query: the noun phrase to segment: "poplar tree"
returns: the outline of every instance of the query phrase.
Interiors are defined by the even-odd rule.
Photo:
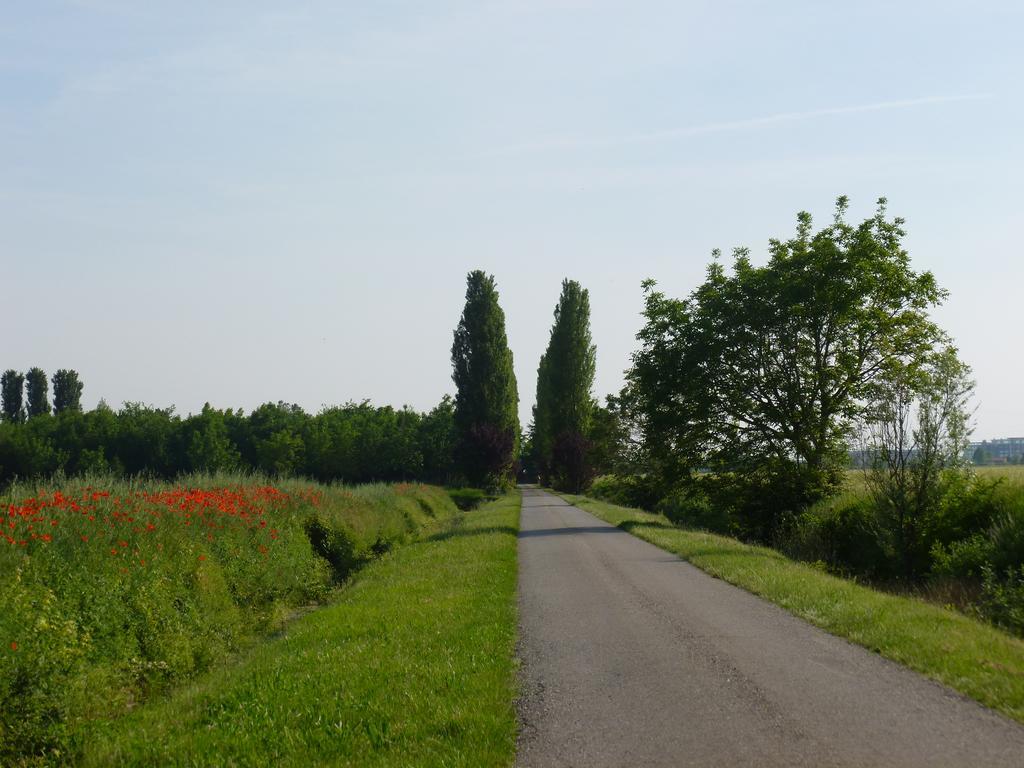
[[[60,369],[54,375],[52,379],[53,386],[54,406],[55,413],[59,414],[66,411],[81,412],[82,408],[80,402],[83,386],[76,371],[67,369]]]
[[[50,413],[50,406],[48,398],[48,384],[45,372],[40,368],[34,367],[26,373],[27,414],[29,418]]]
[[[519,443],[518,392],[513,366],[513,356],[507,342],[504,313],[499,304],[499,296],[493,276],[477,270],[468,274],[465,306],[454,336],[452,350],[453,380],[457,388],[454,418],[458,441],[457,456],[462,471],[470,483],[495,488],[509,485],[514,477],[514,465]]]
[[[0,398],[2,398],[2,410],[4,420],[10,423],[21,423],[26,419],[23,405],[24,376],[13,369],[5,371],[0,380]]]
[[[534,449],[540,468],[542,481],[563,489],[579,492],[588,480],[588,439],[594,405],[591,393],[596,367],[596,348],[591,338],[589,294],[578,282],[566,279],[556,308],[548,346],[541,358],[538,370],[536,405],[534,409]]]

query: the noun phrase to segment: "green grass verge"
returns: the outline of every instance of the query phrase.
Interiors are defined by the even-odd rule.
[[[310,765],[395,766],[477,766],[510,765],[514,758],[516,722],[514,707],[514,643],[516,631],[516,539],[520,498],[512,494],[459,517],[450,528],[423,541],[405,545],[366,567],[332,604],[293,622],[281,636],[260,646],[234,667],[210,674],[167,699],[115,721],[95,723],[78,735],[79,758],[84,765],[306,766]]]
[[[665,517],[578,496],[563,495],[566,500],[644,540],[681,557],[710,574],[764,598],[823,629],[865,647],[947,685],[1016,720],[1024,722],[1024,642],[967,616],[917,599],[886,594],[828,574],[809,565],[790,560],[775,550],[744,544],[732,538],[675,527]]]

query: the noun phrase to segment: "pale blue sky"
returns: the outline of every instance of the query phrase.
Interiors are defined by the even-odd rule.
[[[194,412],[205,402],[249,409],[269,399],[296,402],[310,410],[352,398],[429,408],[452,389],[448,357],[468,269],[483,268],[497,275],[519,378],[524,424],[533,400],[536,368],[563,276],[579,279],[591,292],[600,395],[618,390],[640,324],[641,280],[652,276],[669,293],[683,295],[700,281],[712,248],[748,245],[762,258],[769,237],[788,235],[801,208],[825,221],[838,194],[851,195],[853,216],[867,216],[880,194],[908,221],[908,244],[916,267],[932,270],[953,295],[938,314],[978,377],[978,438],[1024,434],[1022,343],[1024,266],[1019,226],[1024,219],[1023,5],[1013,2],[385,2],[187,2],[7,0],[0,9],[0,252],[7,318],[0,367],[74,367],[84,376],[86,402],[137,400]]]

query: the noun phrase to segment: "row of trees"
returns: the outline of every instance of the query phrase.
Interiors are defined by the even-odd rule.
[[[0,378],[0,415],[6,423],[22,423],[28,418],[51,413],[46,373],[40,368],[34,367],[24,374],[12,369],[5,371]],[[53,403],[52,412],[59,414],[64,412],[81,411],[81,395],[84,387],[76,371],[68,369],[60,369],[52,376],[53,390]]]
[[[3,416],[0,426],[0,482],[55,473],[109,472],[170,477],[187,471],[256,470],[277,475],[303,475],[322,480],[361,481],[411,479],[499,488],[511,485],[522,467],[518,388],[494,276],[478,271],[468,273],[465,305],[454,335],[451,356],[456,393],[428,413],[351,403],[312,415],[288,403],[264,404],[248,415],[239,410],[219,410],[207,405],[200,413],[182,418],[166,410],[129,402],[116,411],[103,404],[84,414],[81,407],[82,384],[75,370],[61,370],[54,374],[52,409],[45,372],[35,367],[24,375],[12,370],[3,374],[0,389]],[[543,482],[574,491],[583,490],[594,469],[608,464],[619,435],[614,411],[598,407],[591,397],[596,355],[589,328],[589,295],[576,281],[564,281],[548,346],[538,369],[537,400],[525,458]]]
[[[447,396],[433,410],[423,414],[408,408],[377,407],[365,402],[332,407],[312,415],[289,403],[265,404],[247,415],[240,410],[220,410],[207,405],[197,414],[181,418],[171,410],[130,403],[115,411],[103,403],[89,412],[67,410],[57,414],[44,413],[21,422],[0,422],[0,483],[19,477],[43,477],[59,472],[70,474],[101,472],[171,478],[186,472],[259,471],[274,475],[303,475],[323,481],[365,482],[419,479],[442,484],[456,482],[454,402]]]
[[[465,308],[455,334],[452,351],[453,379],[456,385],[455,418],[457,437],[456,461],[460,472],[471,484],[498,487],[510,485],[518,474],[558,488],[578,492],[585,488],[595,471],[611,467],[623,433],[616,412],[599,406],[591,396],[596,364],[596,349],[591,338],[589,294],[578,282],[565,279],[555,311],[548,346],[539,363],[533,422],[523,442],[518,419],[518,389],[505,330],[505,322],[493,276],[477,271],[468,274]]]

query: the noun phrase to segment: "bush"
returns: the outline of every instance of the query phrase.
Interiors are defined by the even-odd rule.
[[[314,515],[305,522],[305,529],[313,550],[330,564],[336,581],[341,583],[368,558],[357,551],[356,543],[351,532],[342,527],[330,527],[319,515]]]
[[[992,543],[988,534],[976,533],[967,538],[945,545],[940,542],[935,542],[931,550],[932,565],[931,576],[940,578],[971,579],[980,580],[984,569],[992,560]]]
[[[603,475],[594,480],[589,490],[589,495],[594,498],[610,502],[622,506],[647,510],[653,510],[664,496],[664,489],[651,477],[640,475],[621,476],[617,475]]]
[[[879,522],[874,506],[868,497],[852,492],[816,503],[794,519],[789,529],[781,536],[780,547],[791,557],[811,562],[824,562],[831,571],[846,574],[857,574],[875,577],[888,575],[895,565],[892,553],[886,544],[885,535]]]
[[[982,585],[982,603],[981,608],[984,615],[996,624],[1015,633],[1024,635],[1024,566],[1008,569],[1001,574],[988,566],[984,570]]]
[[[688,489],[669,494],[655,505],[655,511],[664,515],[676,525],[726,534],[733,530],[728,510],[723,506],[714,504],[700,489]]]

